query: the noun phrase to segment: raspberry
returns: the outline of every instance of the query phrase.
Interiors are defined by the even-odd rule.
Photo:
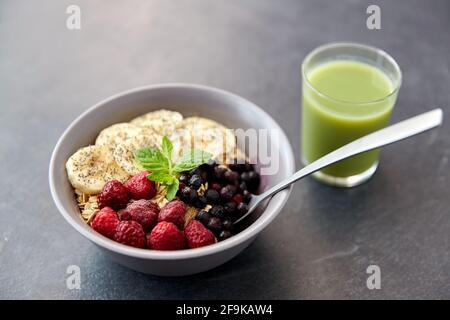
[[[154,203],[149,200],[142,199],[133,202],[129,204],[126,208],[119,211],[120,216],[121,220],[130,220],[138,222],[143,228],[144,232],[150,232],[152,228],[156,225],[158,221],[158,217],[159,209],[158,205]]]
[[[180,250],[185,248],[185,242],[184,233],[177,228],[174,224],[170,222],[162,221],[157,224],[153,229],[150,234],[147,235],[147,244],[149,248],[157,250]]]
[[[173,200],[165,205],[160,211],[158,220],[159,222],[164,221],[171,222],[180,228],[180,229],[184,229],[185,219],[185,215],[187,208],[185,203],[181,201],[177,200]]]
[[[120,243],[131,246],[139,248],[145,248],[146,241],[144,232],[142,226],[138,223],[134,221],[120,221],[116,228],[116,232],[114,236],[114,240]]]
[[[104,207],[109,207],[115,210],[118,210],[125,207],[127,204],[129,199],[127,190],[120,181],[116,180],[111,180],[105,184],[100,194],[97,199],[98,205],[100,209]]]
[[[119,220],[115,211],[108,207],[105,207],[99,211],[95,216],[91,224],[92,228],[101,234],[113,240],[117,225],[119,224]]]
[[[193,248],[202,247],[207,245],[214,244],[216,241],[214,234],[203,225],[203,224],[196,220],[191,220],[188,224],[185,229],[185,234],[189,248]]]
[[[157,193],[154,182],[149,180],[147,177],[149,175],[149,171],[143,171],[130,178],[125,184],[125,186],[128,190],[130,198],[137,200],[142,199],[151,199],[156,196]]]

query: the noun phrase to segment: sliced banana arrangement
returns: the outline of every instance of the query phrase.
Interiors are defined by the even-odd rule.
[[[110,150],[107,146],[102,146],[92,145],[80,149],[69,158],[66,164],[66,168],[69,180],[74,188],[86,194],[99,194],[105,183],[113,179],[123,182],[127,180],[130,175],[126,172],[116,163]]]
[[[132,137],[116,146],[114,151],[113,156],[115,160],[123,170],[124,170],[130,175],[134,175],[138,173],[144,169],[139,168],[134,158],[134,153],[139,149],[147,147],[159,147],[163,137],[155,134],[151,135],[142,135],[144,134]]]
[[[95,142],[96,145],[104,145],[110,148],[112,152],[120,143],[124,142],[130,138],[144,133],[143,129],[139,127],[129,123],[119,123],[108,127],[102,130],[98,136]]]
[[[211,153],[214,158],[221,160],[226,155],[234,153],[236,148],[236,141],[233,132],[217,122],[210,119],[199,117],[188,117],[179,124],[177,129],[171,137],[174,142],[174,149],[180,154],[184,148],[188,149],[193,148],[204,150]]]
[[[179,124],[183,121],[183,116],[178,112],[171,111],[162,109],[164,110],[153,111],[138,117],[130,121],[130,124],[143,128],[149,129],[156,132],[169,137],[175,130]]]
[[[210,152],[216,160],[225,160],[224,156],[230,156],[235,157],[237,151],[236,142],[233,132],[217,122],[210,119],[199,117],[192,117],[184,118],[179,112],[162,109],[147,113],[128,122],[114,124],[102,130],[95,141],[95,145],[88,146],[80,149],[69,158],[66,164],[67,172],[70,183],[79,193],[87,195],[98,195],[107,181],[116,179],[122,182],[126,181],[129,177],[138,173],[142,170],[135,161],[134,154],[137,149],[148,147],[159,147],[163,136],[168,136],[172,142],[174,148],[172,157],[176,158],[182,154],[183,150],[195,148]]]

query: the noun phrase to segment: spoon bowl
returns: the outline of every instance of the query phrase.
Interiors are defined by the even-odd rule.
[[[299,180],[319,170],[332,164],[355,155],[387,145],[413,136],[441,125],[443,116],[442,110],[438,108],[411,118],[364,136],[337,149],[316,160],[312,163],[298,171],[291,176],[280,182],[260,195],[253,195],[249,204],[248,212],[233,223],[237,224],[242,221],[252,213],[259,205],[263,201],[270,198],[277,193]]]
[[[241,231],[227,240],[199,248],[173,251],[164,251],[135,248],[121,244],[103,236],[94,230],[80,218],[80,213],[71,184],[68,180],[65,165],[68,158],[79,148],[93,143],[99,132],[106,127],[119,122],[126,122],[138,116],[164,107],[181,113],[185,116],[201,116],[215,120],[230,128],[248,128],[276,130],[280,133],[279,140],[276,144],[280,155],[280,166],[276,174],[264,177],[264,188],[275,185],[295,172],[294,154],[288,139],[281,128],[269,114],[251,102],[239,96],[219,89],[201,85],[174,83],[147,86],[133,89],[113,96],[95,105],[78,117],[65,131],[55,147],[49,166],[49,185],[55,203],[61,214],[76,231],[99,247],[103,254],[126,267],[145,273],[163,276],[179,276],[202,272],[218,266],[231,259],[245,249],[278,215],[289,197],[289,190],[278,193],[263,209],[261,205],[252,216],[255,220],[249,219],[237,228]]]

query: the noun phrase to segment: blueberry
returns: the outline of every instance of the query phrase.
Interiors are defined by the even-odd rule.
[[[233,185],[230,184],[228,185],[227,186],[233,194],[234,195],[237,191],[237,187]]]
[[[225,213],[224,207],[220,205],[216,205],[212,207],[210,211],[210,214],[215,217],[222,218],[224,217]]]
[[[243,191],[246,190],[247,190],[247,186],[246,182],[241,182],[239,185],[239,190]]]
[[[241,179],[246,183],[248,190],[252,192],[256,192],[259,186],[260,182],[260,175],[255,171],[251,171],[249,172],[245,172],[241,174]]]
[[[250,180],[250,176],[249,172],[243,172],[241,175],[241,180],[244,182],[248,183]]]
[[[197,190],[201,186],[202,182],[201,176],[197,174],[193,174],[195,175],[192,175],[189,181],[189,185],[195,189]]]
[[[221,199],[223,202],[227,202],[227,201],[231,200],[234,194],[230,187],[231,186],[224,186],[220,191],[220,195]]]
[[[233,224],[231,220],[229,219],[225,219],[222,221],[223,229],[226,230],[232,230]]]
[[[249,174],[250,182],[255,185],[258,186],[259,186],[260,180],[260,175],[255,171],[250,171]]]
[[[210,214],[206,211],[202,210],[196,214],[195,219],[199,221],[204,225],[206,226],[208,223],[210,218]]]
[[[196,191],[193,189],[189,187],[185,187],[182,191],[181,196],[182,200],[188,203],[193,203],[196,201],[198,196]]]
[[[189,197],[189,201],[190,203],[194,203],[196,202],[198,198],[198,194],[197,194],[196,190],[192,189],[191,190]]]
[[[229,170],[224,173],[224,177],[228,182],[233,184],[234,183],[239,179],[239,175],[238,173],[234,171]]]
[[[228,169],[220,166],[216,166],[214,169],[214,175],[217,180],[223,180],[224,178],[225,173],[227,170]]]
[[[231,215],[235,213],[237,206],[237,204],[233,201],[228,201],[224,206],[224,210],[226,214]]]
[[[242,203],[241,203],[237,206],[237,210],[240,215],[244,215],[248,210],[248,206],[246,204]]]
[[[186,186],[189,182],[189,176],[186,174],[181,174],[179,178],[179,182],[185,184]]]
[[[212,172],[214,168],[216,165],[216,164],[215,160],[211,159],[209,160],[208,161],[208,162],[203,164],[199,167],[200,169],[205,171]]]
[[[208,202],[205,196],[199,196],[198,199],[205,207],[208,203]]]
[[[198,208],[204,208],[207,204],[207,200],[205,196],[198,196],[198,198],[196,202],[195,203],[195,207]]]
[[[213,189],[208,189],[205,194],[206,198],[208,203],[212,204],[216,204],[219,202],[220,198],[219,192]]]
[[[186,202],[189,202],[190,195],[191,189],[190,187],[186,186],[185,187],[181,189],[181,199]]]
[[[254,165],[252,164],[246,163],[244,166],[244,171],[254,171],[255,169],[254,170]]]
[[[229,231],[225,230],[219,233],[218,240],[221,241],[225,240],[231,237],[232,235],[233,234]]]
[[[211,217],[208,222],[207,227],[208,229],[217,234],[222,230],[222,224],[221,220],[217,217]]]
[[[209,175],[207,171],[202,171],[200,175],[200,176],[203,182],[204,181],[208,181],[209,179]]]
[[[252,195],[249,191],[245,190],[244,189],[242,196],[243,194],[243,200],[247,205],[250,202]]]
[[[201,174],[201,170],[199,168],[196,168],[192,169],[189,173],[190,176],[192,177],[194,175],[199,175]]]
[[[244,171],[245,171],[245,164],[241,164],[233,163],[234,164],[230,164],[229,167],[232,170],[236,172],[241,173]]]
[[[214,159],[210,159],[209,161],[208,159],[207,165],[211,167],[215,167],[217,165]]]

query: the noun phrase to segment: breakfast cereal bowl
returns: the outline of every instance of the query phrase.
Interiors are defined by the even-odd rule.
[[[214,88],[200,85],[180,84],[163,84],[137,88],[113,96],[93,106],[76,119],[65,131],[57,143],[51,158],[49,170],[49,179],[50,189],[57,208],[70,225],[95,244],[107,255],[117,262],[132,269],[145,273],[163,276],[177,276],[193,274],[208,270],[220,265],[231,259],[247,247],[255,238],[279,213],[288,199],[290,189],[279,192],[249,217],[239,228],[238,232],[228,239],[206,246],[173,251],[163,251],[131,247],[114,241],[97,232],[80,217],[80,210],[66,168],[67,160],[80,148],[94,144],[100,131],[114,124],[126,122],[155,110],[166,109],[181,113],[186,117],[199,116],[214,120],[231,129],[265,129],[276,134],[269,134],[265,136],[271,148],[270,153],[272,157],[276,155],[276,170],[270,174],[262,175],[259,190],[261,192],[293,174],[295,170],[294,158],[291,146],[282,129],[268,114],[251,102],[234,94]]]

